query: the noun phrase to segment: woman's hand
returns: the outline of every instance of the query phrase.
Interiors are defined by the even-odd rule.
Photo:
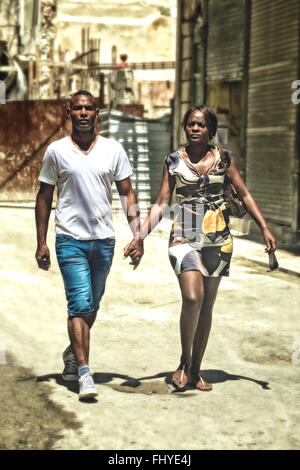
[[[129,264],[134,266],[133,269],[136,269],[139,264],[144,253],[143,242],[144,241],[140,238],[136,239],[134,239],[127,245],[126,245],[123,252],[124,254],[123,258],[126,259],[129,255],[131,259],[131,261]]]
[[[263,228],[263,237],[266,244],[266,248],[265,251],[268,252],[271,250],[276,250],[276,239],[268,227],[264,227],[266,228]]]

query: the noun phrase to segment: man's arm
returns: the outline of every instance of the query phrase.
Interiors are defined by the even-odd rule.
[[[131,186],[130,177],[120,181],[116,181],[116,186],[119,193],[123,208],[124,211],[133,234],[133,238],[130,249],[128,253],[131,258],[132,262],[129,264],[133,264],[135,269],[138,265],[144,253],[143,245],[143,241],[140,236],[140,214],[137,199],[135,192]]]
[[[46,270],[50,269],[50,252],[46,242],[47,238],[48,224],[51,211],[54,190],[56,186],[48,184],[42,182],[36,198],[35,215],[36,224],[37,242],[37,248],[36,252],[35,257],[37,261],[39,268]]]

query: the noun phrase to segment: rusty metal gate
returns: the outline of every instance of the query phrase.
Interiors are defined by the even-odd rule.
[[[208,5],[208,30],[207,47],[206,82],[217,81],[225,81],[240,80],[243,74],[244,60],[244,30],[245,16],[244,18],[245,2],[242,0],[224,0],[221,2],[218,0],[209,0]]]

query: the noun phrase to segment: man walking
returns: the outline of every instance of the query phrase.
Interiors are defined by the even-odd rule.
[[[71,344],[63,353],[64,369],[62,376],[65,381],[79,380],[79,399],[83,400],[97,396],[97,392],[89,365],[90,330],[96,318],[98,308],[105,289],[106,280],[111,267],[114,252],[115,238],[111,212],[112,194],[111,184],[115,181],[127,218],[135,239],[130,253],[131,263],[136,269],[143,254],[143,241],[139,238],[140,222],[136,196],[129,179],[132,172],[128,158],[123,148],[117,141],[105,138],[95,134],[95,122],[99,111],[94,98],[88,91],[80,90],[72,96],[68,110],[72,123],[72,134],[50,144],[45,153],[42,168],[39,176],[40,188],[37,195],[35,212],[36,216],[37,242],[36,258],[39,268],[46,270],[50,269],[50,253],[46,241],[54,189],[57,184],[57,201],[55,218],[56,226],[56,254],[64,283],[68,307],[68,331]]]

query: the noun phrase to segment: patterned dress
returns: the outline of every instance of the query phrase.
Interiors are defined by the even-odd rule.
[[[170,235],[169,246],[169,258],[176,275],[186,271],[196,270],[201,272],[204,277],[228,276],[232,252],[232,239],[228,225],[229,217],[227,206],[223,196],[224,180],[227,169],[227,163],[222,159],[218,149],[214,148],[214,161],[212,165],[204,174],[200,174],[193,165],[188,162],[185,148],[183,147],[165,157],[170,175],[174,176],[175,180],[176,201],[174,219]]]

